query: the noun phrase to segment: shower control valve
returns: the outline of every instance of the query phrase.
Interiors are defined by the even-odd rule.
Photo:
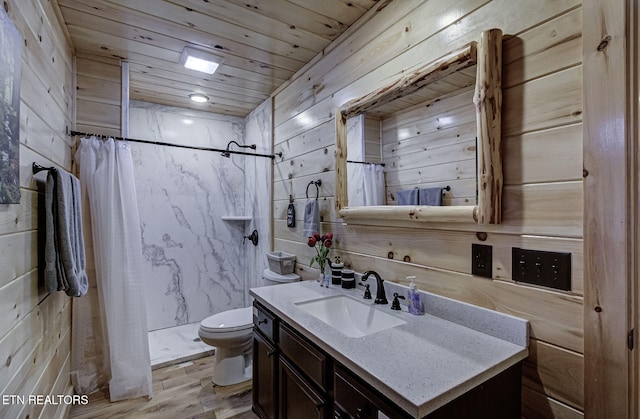
[[[259,231],[255,230],[248,236],[243,236],[243,244],[245,244],[246,239],[249,239],[255,247],[256,246],[258,245],[258,232]]]

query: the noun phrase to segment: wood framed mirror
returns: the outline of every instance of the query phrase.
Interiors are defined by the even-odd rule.
[[[337,214],[349,222],[357,222],[361,220],[431,222],[497,224],[501,223],[502,175],[502,165],[500,148],[501,134],[501,106],[502,32],[498,29],[492,29],[482,33],[478,41],[470,43],[425,65],[385,86],[359,98],[350,101],[336,109],[336,178],[335,201]],[[460,86],[446,81],[466,75],[472,75],[475,67],[475,83],[468,88],[467,99],[473,94],[472,105],[475,110],[475,163],[477,167],[475,173],[476,201],[472,204],[435,206],[431,205],[391,205],[349,206],[347,166],[347,120],[400,102],[429,89],[442,97],[450,97],[461,90]],[[432,94],[430,103],[440,100]],[[449,86],[450,91],[443,90],[442,86]],[[422,154],[417,159],[430,157]]]

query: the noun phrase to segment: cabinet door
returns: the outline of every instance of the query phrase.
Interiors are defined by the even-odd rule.
[[[324,396],[320,394],[297,372],[282,358],[279,359],[279,390],[280,394],[279,407],[279,419],[293,419],[308,418],[325,419],[328,409],[327,402]]]
[[[277,355],[275,347],[271,344],[258,333],[254,331],[253,350],[253,409],[262,419],[276,419],[277,405]]]
[[[313,382],[318,385],[321,390],[326,391],[328,384],[328,356],[312,344],[305,338],[297,333],[290,327],[284,323],[280,323],[279,334],[279,345],[280,355],[287,357],[288,361],[309,378]]]

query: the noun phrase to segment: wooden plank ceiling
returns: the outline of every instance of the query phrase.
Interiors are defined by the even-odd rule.
[[[202,110],[229,115],[245,116],[304,65],[317,55],[379,0],[57,0],[78,57],[99,60],[103,57],[120,59],[129,62],[130,74],[130,99]],[[179,62],[185,47],[211,52],[224,58],[224,62],[213,75],[185,69]],[[188,99],[188,95],[197,91],[210,97],[210,103],[198,105]]]

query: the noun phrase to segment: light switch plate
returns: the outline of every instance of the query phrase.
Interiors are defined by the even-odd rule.
[[[488,278],[492,278],[492,246],[488,245],[472,244],[472,274]]]
[[[512,275],[514,281],[524,282],[553,288],[567,291],[571,290],[571,253],[552,252],[532,250],[517,248],[512,248]]]

